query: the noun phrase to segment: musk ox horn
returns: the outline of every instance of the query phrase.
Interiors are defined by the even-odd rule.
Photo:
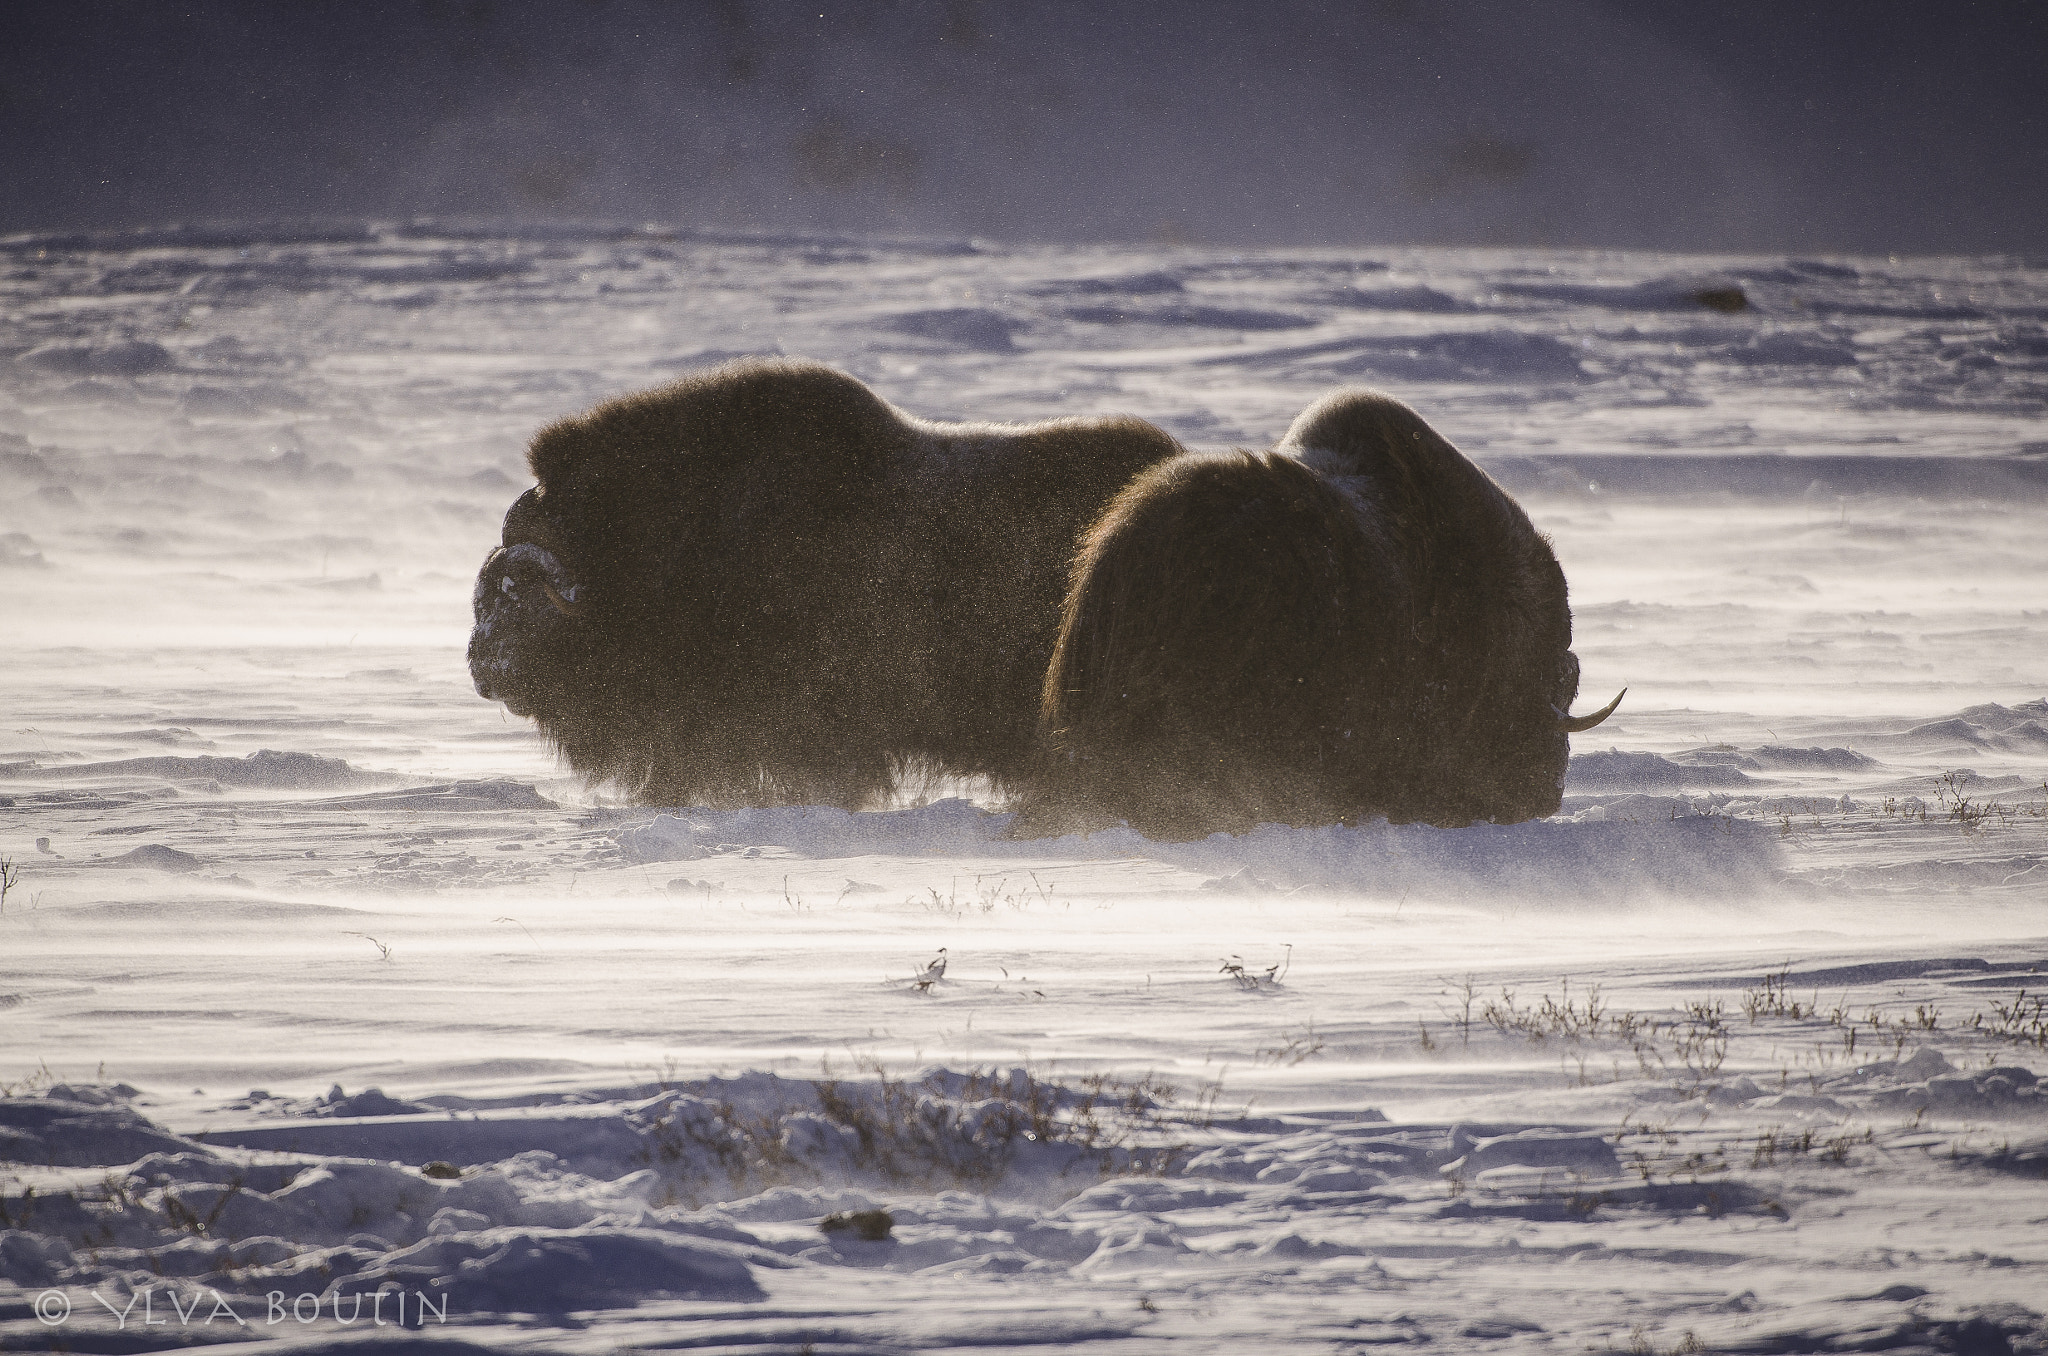
[[[1574,718],[1564,711],[1556,711],[1560,729],[1568,733],[1577,733],[1589,730],[1597,726],[1614,713],[1619,706],[1628,689],[1624,688],[1612,701],[1598,711],[1586,716]]]
[[[572,618],[580,618],[583,612],[583,604],[566,597],[551,584],[543,581],[542,587],[549,602],[560,612]]]

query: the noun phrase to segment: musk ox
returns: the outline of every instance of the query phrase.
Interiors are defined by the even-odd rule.
[[[1182,449],[1162,431],[1135,419],[1071,419],[1024,427],[923,422],[898,412],[853,378],[818,365],[758,361],[733,363],[544,427],[528,451],[537,486],[517,500],[478,581],[469,665],[480,693],[536,720],[580,774],[618,782],[645,803],[723,806],[799,802],[857,808],[881,797],[908,763],[1020,785],[1036,751],[1039,697],[1055,640],[1073,545],[1123,485]]]
[[[1533,818],[1558,807],[1569,730],[1591,725],[1565,716],[1578,685],[1564,581],[1548,546],[1509,497],[1402,403],[1367,391],[1341,391],[1310,408],[1271,452],[1195,455],[1136,418],[1064,419],[1035,425],[945,424],[906,416],[849,376],[812,364],[744,360],[548,425],[529,447],[536,486],[516,500],[477,581],[469,662],[478,693],[536,721],[577,771],[652,804],[872,806],[912,765],[989,779],[1017,799],[1017,834],[1090,829],[1123,820],[1153,836],[1185,838],[1267,822],[1326,825],[1376,816],[1443,824]]]

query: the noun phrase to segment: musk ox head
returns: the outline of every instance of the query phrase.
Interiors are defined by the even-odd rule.
[[[1505,491],[1401,401],[1374,391],[1338,391],[1307,409],[1281,442],[1356,504],[1369,536],[1385,542],[1384,557],[1407,579],[1408,626],[1396,649],[1408,671],[1397,687],[1407,716],[1408,774],[1415,786],[1401,812],[1430,822],[1519,821],[1556,812],[1568,760],[1568,716],[1579,682],[1565,579],[1549,544]]]

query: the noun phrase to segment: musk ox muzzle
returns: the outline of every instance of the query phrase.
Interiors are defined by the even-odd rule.
[[[534,493],[530,491],[508,511],[502,544],[488,554],[473,590],[473,629],[468,649],[468,666],[479,696],[504,702],[518,715],[536,714],[527,704],[530,682],[540,665],[535,662],[535,652],[561,643],[560,629],[583,613],[582,588],[556,554],[535,539]]]

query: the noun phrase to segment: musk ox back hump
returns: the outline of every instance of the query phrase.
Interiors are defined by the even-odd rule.
[[[1533,582],[1522,571],[1532,549],[1548,559],[1550,553],[1519,506],[1483,471],[1402,402],[1376,391],[1341,390],[1315,403],[1295,420],[1279,445],[1370,504],[1397,540],[1396,548],[1429,598],[1422,620],[1447,633],[1469,623],[1475,614],[1502,603],[1500,589],[1512,593]],[[1568,613],[1559,614],[1566,629],[1560,643],[1569,645]]]
[[[766,460],[800,472],[814,485],[824,477],[840,488],[854,488],[876,471],[892,449],[907,443],[910,431],[894,410],[857,379],[817,364],[789,361],[742,360],[680,379],[662,387],[608,401],[581,415],[563,419],[540,430],[530,443],[528,462],[538,482],[550,486],[573,476],[615,478],[641,485],[685,471],[693,478]]]

